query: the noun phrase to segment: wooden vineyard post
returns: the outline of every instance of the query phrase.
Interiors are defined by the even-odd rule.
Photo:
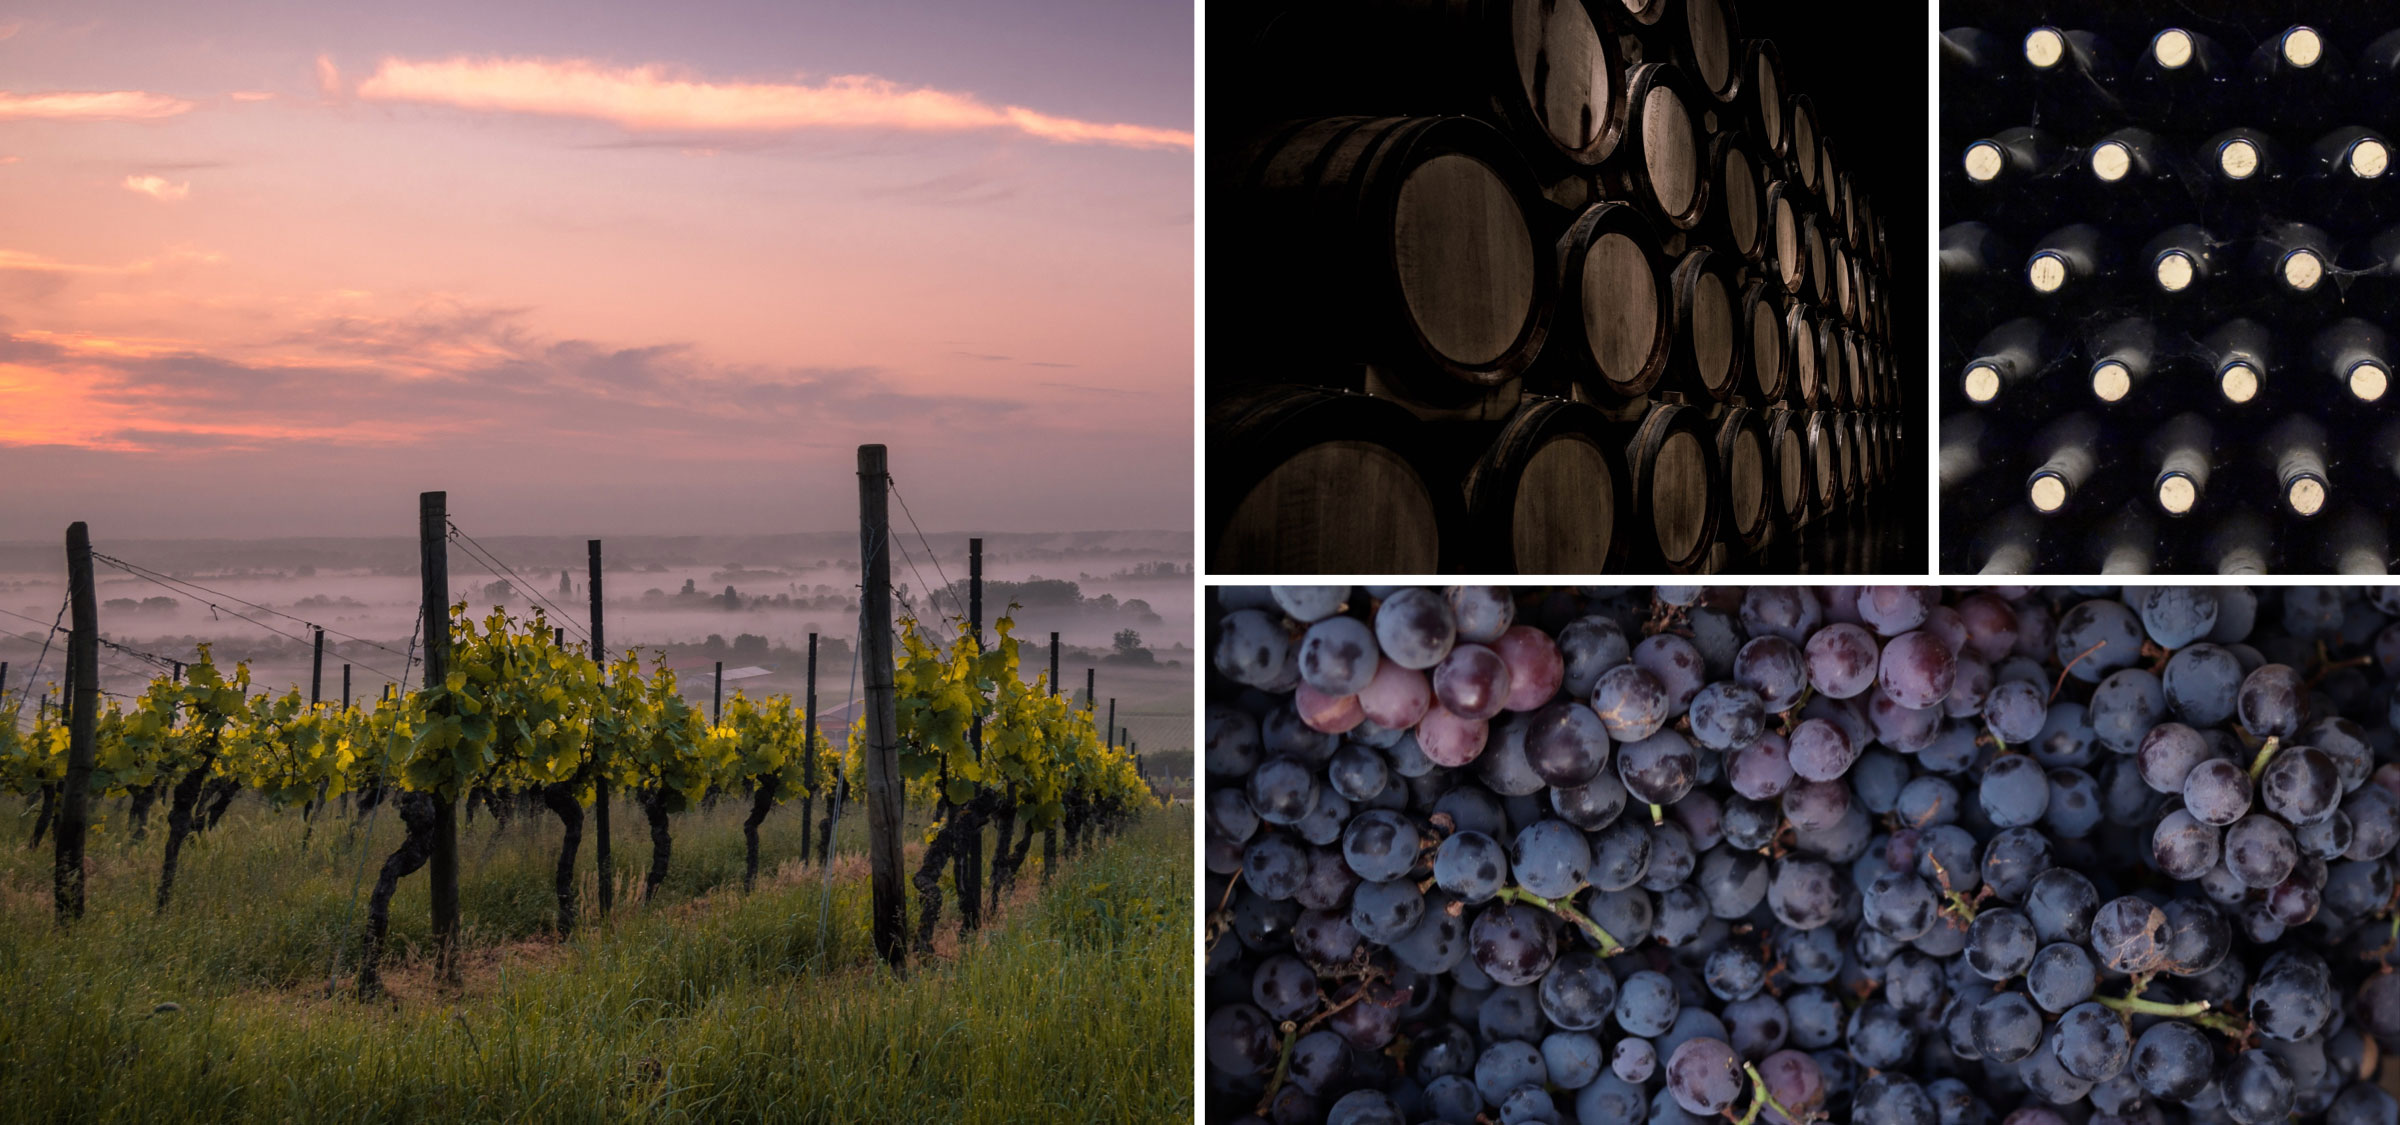
[[[429,689],[446,682],[450,649],[447,568],[446,492],[434,491],[420,494],[420,535],[425,683]],[[431,795],[434,802],[430,864],[432,929],[438,975],[446,982],[456,983],[459,926],[456,794],[437,792]]]
[[[1055,821],[1043,831],[1043,858],[1042,881],[1046,886],[1053,875],[1057,860],[1058,827]],[[1059,691],[1060,659],[1060,633],[1052,631],[1049,638],[1049,687],[1051,695],[1055,696]]]
[[[88,823],[88,793],[95,754],[96,725],[99,708],[97,608],[92,569],[92,551],[87,524],[77,521],[66,532],[72,624],[68,648],[68,677],[72,687],[68,701],[70,738],[68,760],[62,783],[54,839],[54,910],[60,925],[82,917],[85,902],[84,852]]]
[[[5,701],[9,664],[5,661],[0,661],[0,701]]]
[[[962,931],[970,933],[978,929],[981,921],[982,811],[987,793],[978,785],[978,791],[961,811],[967,831],[958,852],[954,875],[960,904]],[[970,538],[969,601],[970,626],[976,654],[980,657],[984,649],[982,634],[982,538]],[[981,761],[983,702],[979,699],[970,721],[970,747],[976,761]]]
[[[901,830],[903,789],[897,762],[887,500],[889,488],[886,446],[872,443],[858,447],[864,621],[858,658],[865,662],[867,744],[863,751],[872,891],[872,926],[875,948],[893,968],[905,967],[906,904],[902,880]]]
[[[599,911],[605,916],[612,908],[614,894],[610,839],[610,798],[605,756],[592,762],[595,773],[594,798],[595,841],[594,852],[597,876],[597,898]],[[591,630],[591,657],[600,668],[601,678],[605,684],[608,660],[604,637],[602,577],[602,540],[588,540],[588,584]]]
[[[800,858],[804,864],[808,859],[813,836],[813,811],[817,786],[815,743],[818,737],[816,691],[818,654],[818,634],[813,632],[808,635],[807,666],[804,700],[804,709],[802,823]],[[828,817],[832,813],[828,805]]]
[[[342,666],[342,708],[346,712],[350,709],[353,697],[352,686],[352,665],[345,662]]]
[[[1108,702],[1108,714],[1106,730],[1106,743],[1109,749],[1114,749],[1117,744],[1116,740],[1117,728],[1114,720],[1116,708],[1116,700],[1112,697]]]
[[[712,686],[712,707],[711,720],[712,726],[722,724],[723,689],[722,685],[724,670],[723,660],[714,662],[714,676]]]
[[[310,703],[312,710],[321,702],[322,693],[325,636],[323,628],[314,628],[313,633],[313,643]]]

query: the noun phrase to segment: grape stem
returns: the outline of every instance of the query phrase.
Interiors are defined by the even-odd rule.
[[[2147,981],[2137,983],[2132,993],[2125,997],[2095,996],[2095,1001],[2113,1010],[2130,1014],[2144,1014],[2182,1018],[2198,1016],[2209,1011],[2211,1005],[2205,1000],[2176,1004],[2169,1004],[2140,998],[2139,994]]]
[[[1724,1115],[1736,1125],[1752,1125],[1762,1108],[1770,1107],[1787,1122],[1801,1123],[1817,1120],[1814,1112],[1804,1117],[1794,1115],[1769,1092],[1765,1082],[1754,1063],[1744,1062],[1744,1070],[1750,1081],[1753,1095],[1750,1106],[1739,1117],[1735,1117],[1730,1110],[1723,1111]]]
[[[2102,640],[2085,649],[2063,667],[2052,692],[2047,702],[2054,703],[2062,690],[2065,681],[2073,666],[2107,645],[2108,641]]]
[[[1648,805],[1652,817],[1653,825],[1656,826],[1663,824],[1663,810],[1660,805],[1653,803]]]
[[[1547,899],[1520,888],[1504,887],[1494,896],[1502,901],[1519,902],[1546,910],[1580,929],[1598,945],[1604,958],[1624,952],[1625,946],[1594,920],[1565,901]]]
[[[1375,979],[1381,976],[1380,972],[1370,969],[1362,978],[1362,983],[1350,997],[1327,1008],[1313,1017],[1304,1025],[1287,1019],[1281,1026],[1283,1036],[1275,1069],[1257,1110],[1260,1116],[1267,1116],[1272,1106],[1274,1097],[1287,1077],[1291,1056],[1298,1039],[1317,1028],[1334,1015],[1366,998]]]
[[[2280,746],[2279,738],[2271,736],[2264,741],[2249,768],[2248,774],[2253,783],[2259,779]]]

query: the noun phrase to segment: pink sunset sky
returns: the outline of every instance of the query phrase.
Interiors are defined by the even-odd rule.
[[[107,537],[411,534],[417,491],[449,489],[453,511],[494,533],[695,533],[836,528],[856,518],[855,444],[881,440],[918,522],[947,529],[1187,528],[1190,521],[1193,197],[1192,17],[1188,4],[1053,0],[660,4],[128,4],[103,2],[0,7],[0,540],[51,539],[75,518]]]

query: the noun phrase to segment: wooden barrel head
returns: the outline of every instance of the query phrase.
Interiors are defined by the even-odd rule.
[[[1689,559],[1704,546],[1711,515],[1709,488],[1711,476],[1708,452],[1700,436],[1686,429],[1669,433],[1658,446],[1648,484],[1653,529],[1660,551],[1670,561]]]
[[[1732,87],[1736,62],[1733,53],[1734,46],[1722,0],[1687,0],[1685,7],[1687,30],[1696,78],[1709,93],[1722,95]]]
[[[1768,467],[1759,433],[1753,426],[1743,425],[1732,434],[1724,465],[1731,510],[1729,514],[1734,532],[1746,541],[1755,539],[1767,518]]]
[[[1809,471],[1803,434],[1800,430],[1785,428],[1776,434],[1776,463],[1777,501],[1786,518],[1796,523],[1805,517],[1809,494]]]
[[[1414,167],[1401,184],[1393,215],[1392,252],[1405,304],[1422,337],[1437,353],[1460,365],[1478,366],[1500,359],[1519,343],[1532,316],[1536,289],[1534,251],[1523,211],[1506,181],[1481,159],[1461,153],[1445,153]]]
[[[1792,134],[1792,161],[1796,165],[1804,184],[1813,190],[1817,187],[1819,168],[1818,143],[1813,109],[1804,95],[1795,99],[1789,115]]]
[[[1754,168],[1746,151],[1738,144],[1726,149],[1723,165],[1722,183],[1718,186],[1728,225],[1735,241],[1732,249],[1741,256],[1755,260],[1761,235],[1759,216],[1758,184]]]
[[[1763,141],[1771,151],[1781,154],[1787,152],[1787,130],[1779,61],[1771,43],[1754,40],[1750,57],[1747,88],[1755,102]]]
[[[1822,414],[1813,414],[1808,424],[1809,460],[1813,471],[1814,499],[1816,507],[1821,511],[1831,510],[1837,498],[1837,453],[1830,431],[1824,424]]]
[[[1822,300],[1830,289],[1828,284],[1827,249],[1821,225],[1812,215],[1802,226],[1808,253],[1808,286],[1817,299]]]
[[[1337,440],[1310,446],[1270,471],[1238,503],[1222,532],[1216,567],[1227,572],[1314,573],[1434,573],[1438,564],[1439,527],[1436,507],[1421,476],[1391,448],[1363,441]]]
[[[1785,327],[1791,343],[1789,353],[1793,358],[1792,384],[1794,392],[1801,401],[1812,405],[1822,401],[1824,391],[1820,377],[1820,351],[1816,336],[1816,328],[1803,305],[1795,304],[1785,318]]]
[[[1713,391],[1726,391],[1735,373],[1734,362],[1736,331],[1732,300],[1720,275],[1714,270],[1703,270],[1695,280],[1692,295],[1692,322],[1689,328],[1698,373],[1704,384]]]
[[[1762,292],[1755,292],[1745,297],[1749,312],[1749,355],[1753,379],[1763,395],[1770,399],[1779,398],[1783,394],[1786,375],[1781,321],[1774,305]]]
[[[1785,290],[1798,293],[1807,277],[1807,261],[1800,220],[1789,199],[1779,194],[1774,200],[1773,211],[1776,264]]]
[[[1530,574],[1595,574],[1605,569],[1615,532],[1617,484],[1608,458],[1590,439],[1568,434],[1541,447],[1526,464],[1519,479],[1511,517],[1510,537],[1519,572]]]
[[[1596,238],[1585,255],[1581,289],[1581,318],[1592,359],[1606,380],[1619,385],[1635,383],[1656,352],[1661,313],[1656,271],[1647,252],[1626,235],[1612,231]]]
[[[1673,86],[1661,83],[1650,86],[1643,98],[1640,122],[1644,167],[1658,213],[1672,218],[1690,215],[1699,199],[1699,158],[1696,129],[1689,110]]]
[[[1572,0],[1515,0],[1512,13],[1513,48],[1522,91],[1553,143],[1568,153],[1580,153],[1591,149],[1606,139],[1614,104],[1617,70],[1604,48],[1600,33],[1583,4]]]

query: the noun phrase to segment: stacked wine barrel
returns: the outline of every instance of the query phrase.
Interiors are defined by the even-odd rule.
[[[1211,26],[1219,72],[1243,77],[1237,93],[1212,92],[1208,473],[1210,562],[1217,573],[1690,572],[1805,566],[1800,546],[1820,531],[1852,527],[1872,490],[1899,473],[1905,361],[1893,344],[1895,263],[1873,203],[1857,187],[1807,96],[1787,86],[1774,43],[1741,39],[1730,0],[1320,0],[1245,10],[1233,35]]]
[[[1942,546],[1945,571],[2144,573],[2385,573],[2400,443],[2389,394],[2394,358],[2384,327],[2400,304],[2400,177],[2385,130],[2400,116],[2400,12],[2385,6],[2314,4],[2326,22],[2290,22],[2300,5],[2224,5],[2228,19],[2177,4],[2077,9],[2078,26],[2051,25],[2013,4],[1957,5],[1944,14],[1982,20],[1942,35]]]

